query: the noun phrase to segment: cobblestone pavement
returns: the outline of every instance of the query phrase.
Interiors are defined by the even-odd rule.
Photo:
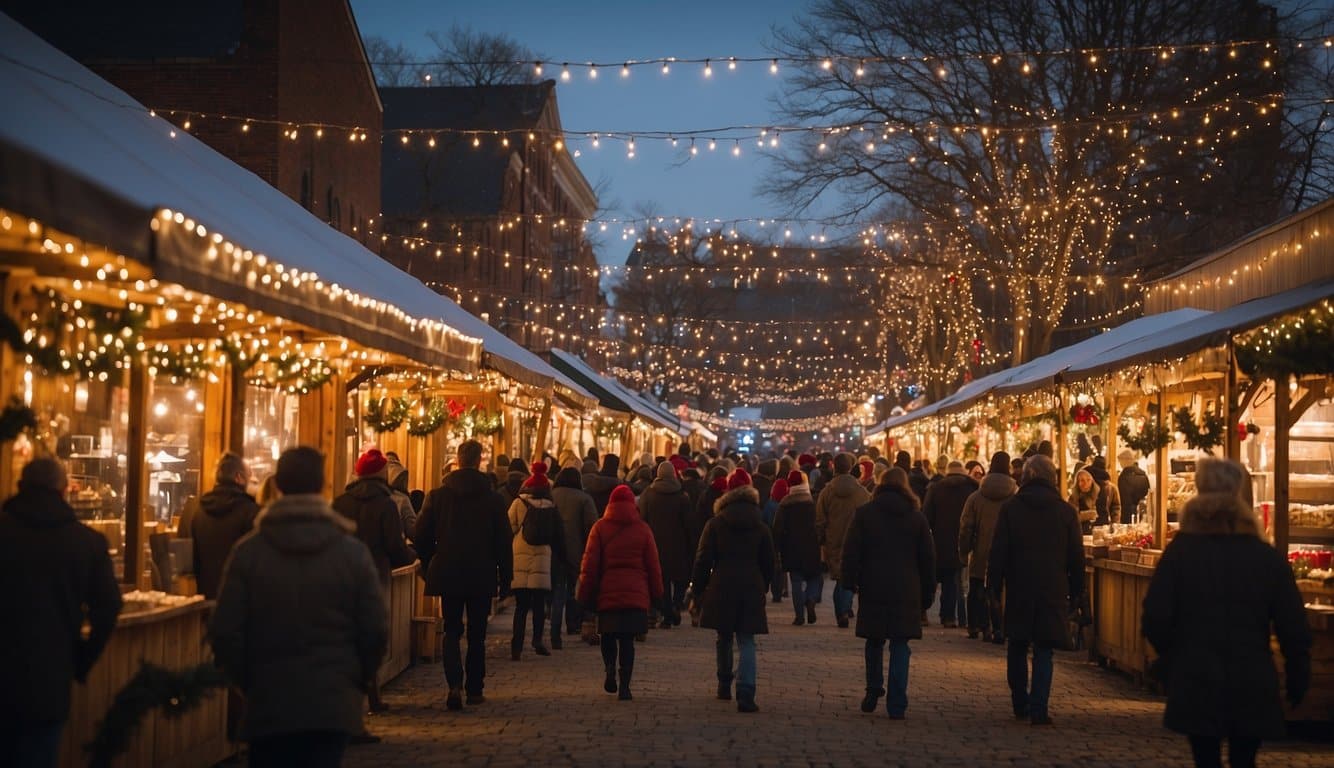
[[[687,627],[653,631],[638,647],[631,703],[602,692],[602,666],[598,650],[572,637],[548,659],[526,650],[520,663],[511,661],[507,650],[511,613],[492,618],[488,649],[487,703],[457,713],[445,710],[443,672],[438,664],[415,665],[383,690],[392,712],[370,718],[369,729],[385,738],[382,744],[351,747],[346,766],[658,766],[693,765],[778,766],[1189,766],[1186,740],[1161,727],[1162,699],[1137,688],[1126,678],[1083,661],[1083,654],[1058,652],[1051,705],[1054,728],[1034,727],[1011,718],[1003,648],[936,626],[934,613],[922,640],[913,642],[907,720],[889,721],[882,704],[874,715],[859,712],[864,683],[861,641],[832,622],[832,603],[827,591],[815,626],[793,627],[790,605],[769,604],[771,634],[759,638],[758,714],[738,714],[734,703],[715,700],[713,632]],[[1334,748],[1327,744],[1287,742],[1266,745],[1259,758],[1262,766],[1334,766]]]

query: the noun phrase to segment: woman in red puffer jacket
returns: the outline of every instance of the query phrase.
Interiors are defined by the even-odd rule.
[[[582,562],[577,598],[587,609],[596,611],[606,674],[604,691],[618,693],[621,700],[631,700],[630,683],[633,669],[635,636],[648,632],[648,609],[663,598],[663,585],[657,545],[650,529],[640,516],[632,489],[623,485],[613,490],[604,515],[590,531]],[[618,654],[620,663],[618,686],[617,673]]]

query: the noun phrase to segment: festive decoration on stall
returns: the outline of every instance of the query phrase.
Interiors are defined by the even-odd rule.
[[[1188,447],[1205,452],[1212,455],[1214,448],[1222,445],[1225,429],[1223,417],[1215,413],[1205,413],[1202,426],[1197,426],[1195,419],[1189,408],[1183,406],[1172,411],[1173,421],[1175,431],[1181,433]]]
[[[368,399],[363,416],[363,422],[377,434],[396,431],[408,417],[411,409],[411,401],[406,397],[381,397]]]
[[[1117,435],[1125,445],[1147,457],[1156,451],[1171,444],[1173,440],[1172,432],[1163,425],[1156,418],[1146,419],[1140,432],[1132,434],[1129,423],[1122,423],[1117,430]]]
[[[165,718],[178,718],[196,709],[212,691],[226,687],[227,681],[222,672],[212,663],[201,664],[179,671],[170,670],[144,661],[139,671],[118,693],[99,725],[92,741],[83,746],[89,754],[89,765],[95,768],[109,768],[115,758],[127,750],[131,739],[142,720],[151,710],[160,710]]]
[[[1236,361],[1242,372],[1251,377],[1275,378],[1290,375],[1334,375],[1334,303],[1328,299],[1298,315],[1287,316],[1235,340]]]
[[[126,366],[128,358],[139,350],[147,314],[140,305],[133,303],[124,308],[109,307],[66,298],[51,289],[35,293],[38,305],[28,316],[27,328],[16,333],[18,325],[6,315],[0,333],[13,347],[15,339],[22,340],[15,350],[24,354],[26,361],[48,375],[80,375],[105,381],[113,372]]]
[[[334,372],[328,361],[318,358],[307,358],[294,351],[285,351],[276,358],[269,357],[270,372],[257,383],[279,389],[290,394],[306,395],[328,383]]]
[[[1243,423],[1239,422],[1237,425],[1237,432],[1238,440],[1244,442],[1251,435],[1258,435],[1260,432],[1260,427],[1252,421]]]
[[[426,437],[438,431],[445,423],[448,417],[445,402],[439,398],[434,398],[424,403],[418,403],[408,421],[407,434],[416,437]]]
[[[37,418],[35,412],[18,397],[11,397],[8,403],[0,413],[0,443],[12,441],[22,434],[31,433],[37,428]]]
[[[211,353],[220,345],[216,342],[211,345],[189,343],[178,349],[165,344],[160,344],[148,350],[148,359],[149,371],[151,375],[167,378],[174,384],[206,378],[215,366]]]
[[[594,434],[597,438],[606,439],[614,439],[621,436],[623,427],[621,423],[615,419],[605,418],[601,418],[594,421]]]
[[[484,409],[479,404],[475,404],[460,417],[459,421],[472,437],[496,435],[503,429],[503,417],[500,411],[491,411]]]
[[[1100,410],[1096,403],[1090,402],[1086,404],[1076,404],[1071,407],[1069,413],[1071,422],[1076,425],[1089,426],[1099,426],[1102,416]]]

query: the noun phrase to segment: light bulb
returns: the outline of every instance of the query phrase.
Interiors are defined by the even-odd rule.
[[[590,65],[589,71],[589,75],[590,79],[597,79],[597,69],[595,65]]]
[[[570,73],[568,68],[568,64],[564,64],[562,70],[560,77],[563,82],[568,82],[570,79]]]
[[[629,65],[628,62],[623,65],[621,72],[621,77],[629,77],[630,73]]]
[[[776,74],[778,71],[778,63],[777,59],[771,60],[770,70],[771,74]]]
[[[730,57],[728,67],[729,70],[735,70],[737,67],[736,57]]]
[[[534,63],[534,70],[535,76],[540,77],[542,76],[543,70],[541,62],[538,61]]]

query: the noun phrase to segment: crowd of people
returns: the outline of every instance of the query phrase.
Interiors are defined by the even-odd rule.
[[[245,699],[239,737],[248,740],[252,765],[337,764],[348,741],[368,741],[363,713],[386,711],[375,678],[388,638],[386,599],[390,570],[419,561],[426,594],[441,597],[447,710],[485,704],[487,621],[512,599],[511,661],[563,649],[568,636],[601,647],[605,692],[631,701],[637,644],[651,632],[690,623],[715,632],[717,697],[757,713],[757,636],[768,633],[768,603],[789,599],[795,627],[818,623],[826,578],[832,581],[832,621],[865,642],[865,713],[884,707],[893,721],[907,718],[911,641],[921,638],[937,599],[939,626],[1008,647],[1006,665],[1014,717],[1050,726],[1053,651],[1072,647],[1072,621],[1086,604],[1084,530],[1117,519],[1148,492],[1123,456],[1123,475],[1114,482],[1097,456],[1065,487],[1046,442],[1015,459],[999,451],[987,463],[850,453],[757,457],[682,449],[671,457],[638,456],[625,467],[615,454],[563,452],[531,463],[499,456],[485,472],[479,442],[462,443],[441,484],[428,492],[411,491],[399,457],[372,448],[359,457],[346,489],[328,502],[323,456],[308,447],[286,450],[259,500],[244,493],[250,472],[241,457],[225,454],[217,466],[216,483],[181,525],[194,544],[200,590],[218,603],[208,627],[215,658]],[[1239,766],[1282,726],[1278,679],[1267,644],[1272,624],[1285,657],[1287,698],[1299,702],[1309,682],[1309,640],[1296,587],[1281,555],[1268,546],[1245,498],[1250,483],[1239,463],[1205,459],[1196,478],[1201,494],[1183,513],[1180,533],[1164,555],[1144,605],[1144,625],[1168,689],[1167,726],[1187,734],[1200,765],[1216,765],[1223,738]],[[0,511],[0,572],[8,609],[61,641],[18,647],[13,633],[5,633],[5,657],[51,656],[39,675],[4,670],[7,736],[3,748],[21,755],[46,755],[58,745],[71,679],[83,679],[110,634],[120,602],[104,541],[76,522],[63,497],[65,475],[58,461],[40,458],[25,467],[19,493]],[[87,616],[92,632],[70,634]]]

